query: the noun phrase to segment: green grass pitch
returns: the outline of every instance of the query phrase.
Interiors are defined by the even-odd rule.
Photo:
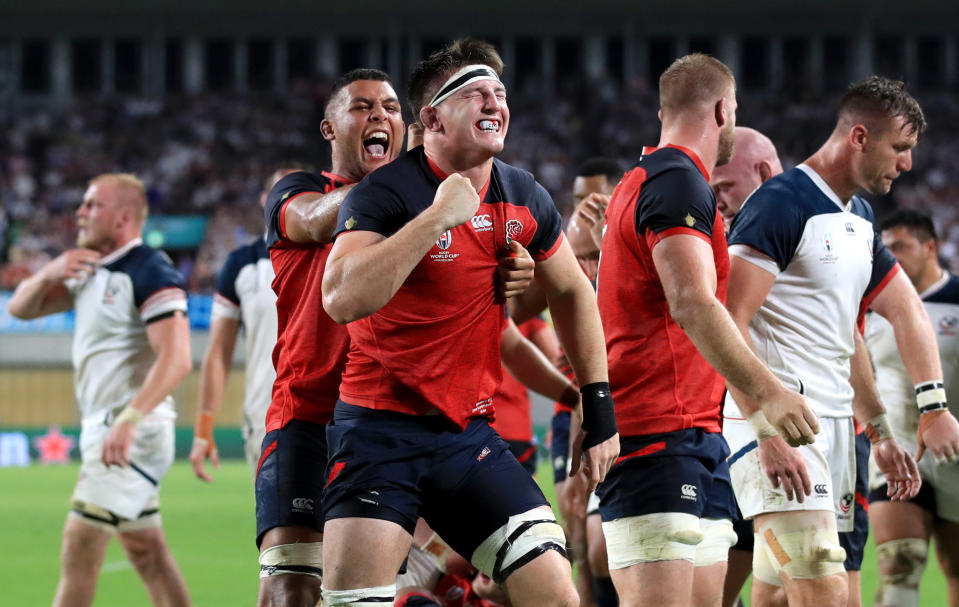
[[[253,536],[255,532],[252,484],[245,462],[229,459],[215,474],[214,484],[206,484],[194,478],[187,462],[178,460],[163,482],[161,501],[164,522],[171,548],[185,575],[195,605],[199,607],[241,607],[255,605],[258,574]],[[59,467],[33,466],[21,469],[0,469],[0,520],[3,524],[0,564],[0,605],[15,607],[36,607],[50,604],[58,577],[60,536],[70,494],[77,475],[78,464]],[[112,542],[100,575],[95,607],[125,607],[150,605],[136,572],[127,562],[117,543]],[[947,604],[946,585],[933,557],[924,575],[921,592],[921,604],[929,607]],[[869,544],[862,573],[864,605],[871,605],[876,573],[873,549]],[[547,496],[555,503],[549,468],[541,465],[539,476]]]

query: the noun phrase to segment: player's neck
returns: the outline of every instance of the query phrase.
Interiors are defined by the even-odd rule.
[[[472,158],[465,156],[456,156],[438,153],[432,154],[427,149],[427,156],[445,175],[456,173],[469,179],[477,192],[483,189],[489,181],[492,169],[493,157],[479,158]]]
[[[809,158],[804,163],[816,172],[844,204],[848,203],[852,196],[858,191],[859,187],[854,178],[851,164],[838,143],[829,140],[816,152]]]
[[[921,294],[926,291],[942,278],[944,274],[944,270],[939,266],[938,262],[927,264],[927,265],[918,282],[914,285],[918,293]]]
[[[661,148],[670,145],[682,147],[694,152],[698,157],[707,173],[712,174],[716,165],[718,153],[718,132],[713,134],[704,129],[700,129],[698,124],[683,128],[678,126],[662,130],[658,147]]]

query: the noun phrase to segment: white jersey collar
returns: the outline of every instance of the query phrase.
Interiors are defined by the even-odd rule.
[[[941,277],[923,292],[919,294],[920,298],[923,299],[933,294],[942,288],[948,281],[950,277],[950,273],[943,269]]]
[[[98,265],[102,267],[108,265],[121,258],[134,248],[143,244],[142,238],[135,238],[126,244],[118,249],[103,257],[99,260]]]
[[[830,187],[814,169],[805,163],[801,163],[796,167],[805,173],[822,192],[825,195],[844,211],[849,211],[850,207],[850,203],[843,203],[836,194]]]

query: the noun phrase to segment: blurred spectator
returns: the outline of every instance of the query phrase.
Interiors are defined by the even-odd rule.
[[[330,86],[328,82],[300,83],[285,95],[209,94],[166,98],[163,102],[138,99],[78,99],[65,110],[0,108],[0,126],[7,135],[0,143],[0,289],[12,289],[18,281],[72,243],[74,236],[73,212],[91,175],[119,171],[135,172],[145,180],[152,214],[202,213],[210,216],[205,240],[197,251],[170,251],[178,267],[186,273],[191,290],[210,291],[227,251],[262,232],[262,216],[257,202],[263,177],[282,162],[297,161],[324,167],[329,163],[327,146],[320,145],[318,120]],[[510,96],[512,121],[503,160],[532,171],[551,193],[564,217],[571,211],[570,191],[574,167],[587,157],[600,155],[617,158],[630,167],[644,145],[656,145],[658,129],[656,90],[641,79],[619,86],[610,78],[590,84],[565,79],[553,96],[544,96],[540,82],[532,78]],[[914,155],[914,170],[897,181],[890,195],[872,201],[879,217],[896,206],[916,207],[931,212],[943,237],[941,252],[947,265],[959,271],[959,141],[948,126],[959,124],[959,100],[945,93],[919,96],[931,126]],[[738,122],[767,133],[776,144],[786,169],[803,160],[832,128],[834,98],[796,100],[764,93],[741,94]]]

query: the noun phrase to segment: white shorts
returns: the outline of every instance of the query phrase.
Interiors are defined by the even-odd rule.
[[[931,489],[935,498],[935,510],[933,514],[944,520],[955,523],[959,523],[959,464],[938,464],[931,452],[927,451],[919,462],[918,466],[923,483],[925,492],[927,487]],[[886,479],[878,468],[873,457],[870,452],[869,467],[869,487],[871,491],[886,485]],[[896,437],[905,449],[914,454],[916,450],[915,434],[903,436],[896,431]],[[921,504],[925,509],[927,504]]]
[[[135,519],[150,505],[158,505],[159,484],[172,464],[175,453],[174,420],[148,417],[139,424],[129,454],[131,465],[122,467],[114,466],[107,468],[102,461],[102,444],[110,429],[101,419],[84,421],[80,435],[81,466],[78,481],[74,490],[73,499],[100,507],[124,519]]]
[[[832,418],[820,417],[821,430],[814,444],[799,447],[813,488],[812,495],[806,496],[803,503],[787,499],[782,486],[775,488],[760,466],[755,434],[746,422],[727,418],[724,422],[723,433],[730,447],[730,474],[737,501],[744,518],[749,519],[763,513],[811,510],[835,510],[838,531],[847,532],[853,530],[854,494],[856,475],[853,418]]]
[[[254,429],[244,426],[243,431],[245,457],[254,479],[261,454],[263,440],[265,436],[265,427],[261,425],[258,429]]]

